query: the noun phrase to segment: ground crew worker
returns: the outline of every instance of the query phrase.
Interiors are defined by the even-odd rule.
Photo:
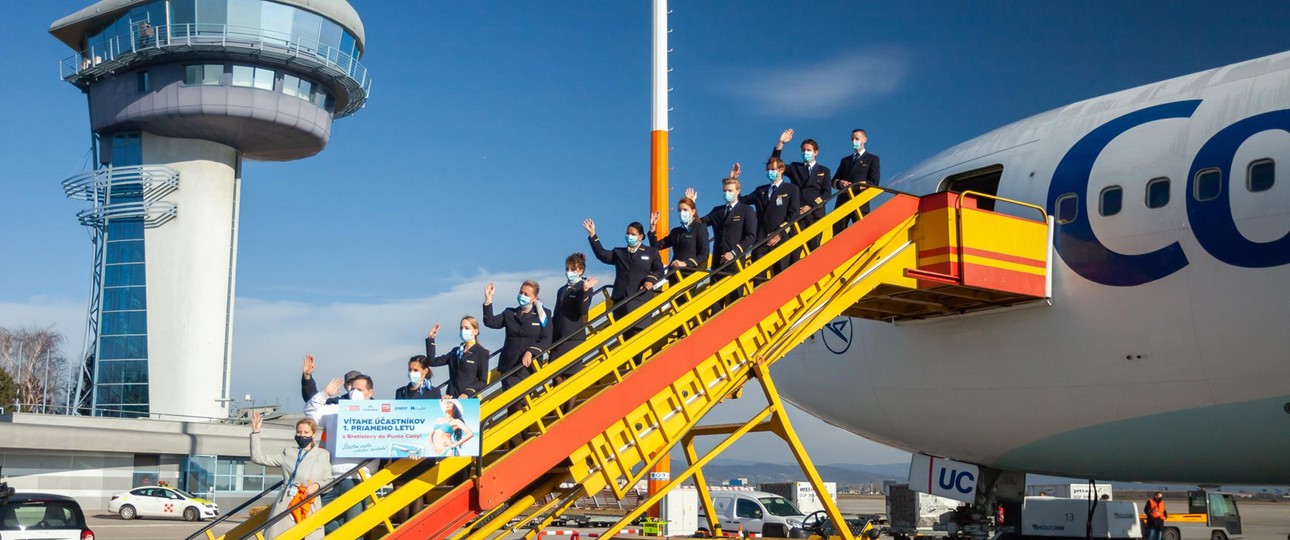
[[[613,303],[615,320],[620,320],[633,310],[643,305],[654,296],[654,289],[657,283],[664,275],[665,269],[657,250],[644,244],[645,234],[643,225],[638,222],[633,222],[628,225],[625,236],[627,247],[621,247],[608,250],[603,247],[596,233],[595,222],[588,218],[584,220],[583,224],[589,235],[588,239],[594,254],[602,263],[613,265],[615,269],[615,278],[612,288],[611,300]],[[624,333],[625,337],[631,337],[648,326],[650,319],[643,316],[631,329]],[[637,294],[641,289],[647,292]]]
[[[802,161],[789,163],[784,173],[788,180],[799,188],[801,196],[799,227],[804,229],[825,216],[826,211],[824,203],[831,193],[831,172],[828,167],[818,163],[819,155],[819,147],[817,141],[807,138],[800,145]],[[794,129],[786,129],[781,135],[777,145],[772,149],[771,158],[781,158],[781,151],[785,144],[791,141],[794,133]],[[809,249],[814,250],[819,246],[819,238],[815,237],[808,241]]]
[[[755,250],[755,256],[759,258],[769,253],[780,242],[793,235],[793,228],[784,229],[794,217],[798,217],[801,206],[800,192],[797,186],[782,179],[786,164],[777,157],[771,157],[766,166],[766,173],[770,183],[756,188],[751,195],[743,199],[746,203],[753,205],[757,213],[758,233],[758,240],[766,239],[765,243]],[[797,258],[790,254],[775,265],[776,271],[781,271]]]
[[[1156,491],[1152,498],[1148,500],[1145,506],[1146,524],[1147,532],[1145,536],[1145,540],[1161,540],[1165,521],[1168,517],[1168,513],[1163,502],[1163,492]]]
[[[503,388],[507,390],[535,371],[533,363],[551,344],[551,312],[543,307],[538,297],[539,287],[537,282],[529,280],[523,283],[517,298],[518,306],[504,309],[501,314],[494,314],[492,301],[495,288],[492,282],[485,287],[485,301],[483,307],[483,322],[486,327],[505,330],[505,338],[498,362],[498,370],[503,376]]]
[[[666,236],[660,239],[655,235],[650,235],[650,245],[658,249],[671,249],[669,267],[693,269],[708,265],[710,251],[707,227],[697,222],[696,203],[690,198],[679,199],[676,208],[681,223],[670,231]],[[651,230],[658,220],[659,215],[656,211],[651,217]]]
[[[479,324],[473,316],[465,316],[460,320],[459,329],[460,345],[444,355],[436,356],[436,346],[435,341],[440,326],[436,323],[429,332],[425,341],[426,355],[430,366],[448,366],[449,373],[446,391],[448,396],[461,399],[476,398],[487,384],[489,350],[478,344]]]

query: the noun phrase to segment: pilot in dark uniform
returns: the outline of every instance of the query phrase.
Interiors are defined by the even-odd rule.
[[[625,236],[628,246],[608,250],[603,247],[595,231],[595,223],[587,218],[583,224],[589,235],[589,242],[596,258],[603,263],[613,265],[615,269],[615,278],[612,288],[611,299],[613,303],[615,320],[620,320],[633,310],[644,304],[654,296],[653,292],[655,285],[664,275],[664,267],[658,252],[655,248],[644,245],[644,226],[636,221],[628,225]],[[630,337],[646,327],[651,321],[649,317],[642,317],[624,337]],[[648,291],[638,295],[636,291],[643,290]]]
[[[658,249],[670,249],[671,262],[669,266],[676,268],[694,269],[707,266],[709,258],[709,237],[707,227],[697,221],[695,201],[688,198],[682,198],[676,203],[680,224],[661,239],[654,235],[650,236],[650,245]],[[657,220],[657,213],[651,219],[651,227]]]
[[[552,344],[551,312],[542,307],[538,297],[539,285],[530,279],[522,284],[518,298],[519,307],[506,308],[501,314],[494,315],[492,301],[494,286],[490,282],[485,289],[485,302],[483,306],[483,322],[486,327],[505,330],[505,339],[498,363],[498,370],[504,376],[503,389],[510,388],[535,371],[536,367],[531,364]],[[509,376],[505,374],[517,370]]]
[[[834,188],[841,190],[847,190],[838,196],[835,208],[844,204],[860,191],[860,187],[850,188],[856,185],[865,187],[878,186],[880,178],[880,160],[878,156],[866,151],[867,135],[863,129],[857,129],[852,131],[852,146],[854,152],[841,160],[833,179]],[[838,233],[855,220],[855,216],[851,215],[839,220],[835,226],[834,235]],[[869,210],[869,204],[861,206],[861,213],[867,214]]]
[[[478,321],[473,316],[464,316],[459,324],[461,344],[443,356],[435,356],[436,352],[435,338],[438,331],[438,324],[433,328],[425,341],[426,356],[430,366],[448,366],[449,376],[446,390],[449,397],[462,398],[476,398],[487,384],[489,351],[477,342],[479,327]]]
[[[826,210],[824,202],[831,194],[831,172],[828,167],[818,163],[819,153],[818,143],[812,139],[806,139],[800,145],[803,161],[789,163],[784,174],[799,189],[803,206],[799,211],[805,214],[798,222],[800,229],[804,229],[824,217]],[[785,143],[792,141],[793,129],[787,129],[781,136],[777,146],[773,149],[771,157],[781,157],[781,151]],[[820,239],[816,237],[807,242],[811,250],[817,249]]]
[[[574,253],[566,258],[566,275],[568,282],[558,290],[553,313],[553,346],[548,357],[553,361],[584,342],[586,338],[585,324],[588,312],[591,305],[595,288],[598,282],[595,278],[585,278],[586,262],[583,253]],[[555,378],[557,383],[577,370],[575,366]]]
[[[750,204],[756,209],[758,228],[758,239],[769,239],[754,251],[757,258],[765,256],[780,243],[793,235],[793,229],[789,228],[783,232],[778,232],[794,218],[798,216],[801,205],[800,193],[797,186],[783,180],[785,165],[779,158],[772,157],[767,164],[766,169],[767,176],[771,183],[757,187],[748,197],[740,198],[744,202]],[[797,258],[795,254],[782,259],[774,265],[777,271],[781,271]]]
[[[757,216],[752,207],[740,202],[740,192],[741,186],[738,178],[732,176],[723,180],[723,195],[726,203],[715,207],[699,220],[713,229],[713,246],[711,267],[715,268],[732,259],[748,255],[757,237]],[[687,197],[694,199],[694,191],[688,188]]]

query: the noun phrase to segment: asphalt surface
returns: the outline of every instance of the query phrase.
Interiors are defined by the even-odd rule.
[[[90,510],[87,514],[90,526],[99,540],[141,540],[182,539],[202,528],[207,523],[195,523],[156,519],[125,521],[114,515]],[[1286,540],[1290,534],[1290,503],[1265,503],[1239,502],[1246,540]],[[845,513],[876,513],[885,511],[883,499],[870,497],[856,498],[843,497],[839,502],[840,509]],[[588,538],[592,533],[603,534],[604,529],[571,529],[559,528],[563,530],[577,530],[582,538]],[[235,520],[229,520],[214,529],[217,534],[227,531],[237,524]],[[522,538],[517,533],[506,538]]]

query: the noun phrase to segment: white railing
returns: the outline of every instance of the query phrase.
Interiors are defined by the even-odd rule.
[[[171,202],[159,200],[179,188],[179,173],[169,167],[154,165],[112,167],[73,176],[63,182],[64,191],[69,198],[90,202],[93,206],[77,213],[78,221],[85,226],[103,228],[109,219],[132,218],[143,218],[146,227],[156,227],[177,216],[177,205]],[[132,188],[138,191],[139,197],[120,202],[112,202],[113,193]]]
[[[297,60],[296,64],[339,75],[341,84],[349,90],[350,96],[343,109],[334,111],[336,117],[347,116],[361,108],[370,92],[372,82],[365,67],[350,54],[311,38],[251,27],[230,26],[225,24],[186,23],[182,24],[156,26],[142,32],[136,27],[128,33],[112,36],[88,49],[60,61],[60,77],[76,85],[91,78],[107,74],[135,61],[165,53],[214,48],[255,52],[262,58],[272,58],[278,54],[282,60]]]

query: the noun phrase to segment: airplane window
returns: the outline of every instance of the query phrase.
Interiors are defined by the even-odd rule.
[[[1103,216],[1110,216],[1118,214],[1122,209],[1123,189],[1119,186],[1111,186],[1102,190],[1099,203],[1099,213]]]
[[[1259,192],[1268,190],[1274,185],[1275,179],[1275,165],[1273,160],[1269,159],[1261,159],[1251,163],[1248,169],[1247,176],[1247,187],[1250,192]]]
[[[1146,206],[1153,209],[1163,207],[1168,204],[1170,197],[1170,180],[1164,176],[1150,180],[1147,184],[1146,197]]]
[[[1207,201],[1215,199],[1220,195],[1221,191],[1222,174],[1218,168],[1210,168],[1199,171],[1196,175],[1194,185],[1194,198],[1199,201]]]
[[[1069,223],[1075,220],[1078,216],[1078,196],[1073,193],[1067,193],[1059,197],[1056,201],[1056,217],[1059,224]]]

